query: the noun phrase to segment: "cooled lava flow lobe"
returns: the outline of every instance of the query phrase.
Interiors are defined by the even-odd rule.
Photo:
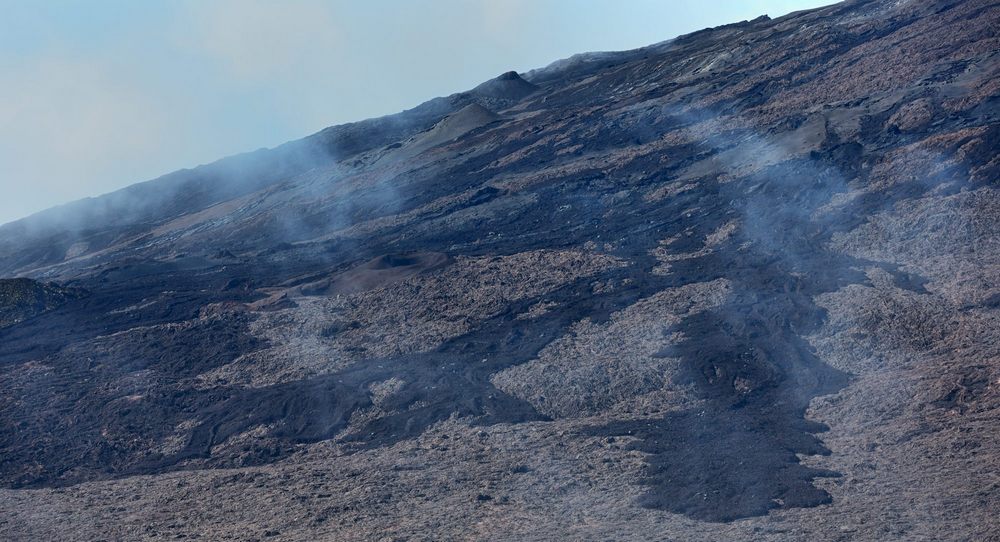
[[[813,478],[837,474],[800,465],[797,455],[829,454],[815,434],[826,427],[803,418],[811,398],[835,392],[846,385],[849,376],[823,363],[804,338],[824,322],[825,312],[813,302],[815,296],[855,283],[868,283],[862,267],[877,265],[830,253],[824,247],[837,224],[842,224],[840,215],[817,223],[810,216],[845,186],[838,170],[807,161],[770,169],[746,180],[714,186],[715,202],[735,202],[737,215],[754,222],[752,230],[745,226],[708,254],[673,263],[672,275],[692,283],[719,277],[730,280],[733,293],[723,305],[687,317],[667,332],[680,332],[683,340],[659,354],[682,359],[679,384],[691,384],[705,401],[704,409],[671,414],[659,420],[617,422],[594,430],[594,434],[638,437],[632,448],[649,454],[646,479],[649,489],[642,501],[645,506],[664,509],[707,521],[725,521],[767,513],[770,508],[816,506],[830,501],[829,494],[811,484]],[[698,250],[698,239],[704,239],[735,209],[717,204],[695,220],[696,235],[685,236],[680,252]],[[922,287],[892,267],[883,265],[902,287],[922,291]],[[789,207],[773,207],[775,201],[785,201]]]

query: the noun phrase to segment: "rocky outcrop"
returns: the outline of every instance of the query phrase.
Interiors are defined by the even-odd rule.
[[[82,297],[85,293],[80,289],[66,288],[50,283],[43,283],[25,278],[17,279],[0,279],[0,328],[11,326],[60,306],[70,300]]]

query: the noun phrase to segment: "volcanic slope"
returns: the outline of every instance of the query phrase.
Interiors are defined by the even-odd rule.
[[[0,535],[5,539],[556,540],[998,540],[1000,504],[1000,100],[1000,4],[981,0],[861,1],[708,29],[634,51],[584,54],[523,74],[507,73],[476,87],[392,116],[333,127],[299,141],[188,170],[0,226],[0,274],[47,300],[0,328]]]

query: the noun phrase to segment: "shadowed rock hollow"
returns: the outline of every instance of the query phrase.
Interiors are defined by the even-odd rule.
[[[633,51],[582,54],[524,74],[511,73],[396,115],[329,128],[300,141],[175,174],[0,226],[0,275],[23,278],[0,281],[0,535],[12,539],[360,539],[990,540],[1000,511],[1000,410],[998,120],[998,5],[980,0],[852,1],[814,10],[722,26]]]

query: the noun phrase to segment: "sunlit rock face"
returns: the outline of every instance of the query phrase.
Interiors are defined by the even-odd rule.
[[[1000,527],[1000,418],[1000,234],[999,7],[989,1],[856,2],[709,29],[631,52],[583,54],[525,74],[511,73],[397,115],[333,127],[302,140],[165,177],[0,227],[0,286],[0,536],[12,539],[279,539],[988,540]]]
[[[0,328],[11,326],[55,308],[73,299],[82,297],[86,293],[80,289],[64,288],[52,283],[43,283],[27,278],[0,279]]]

